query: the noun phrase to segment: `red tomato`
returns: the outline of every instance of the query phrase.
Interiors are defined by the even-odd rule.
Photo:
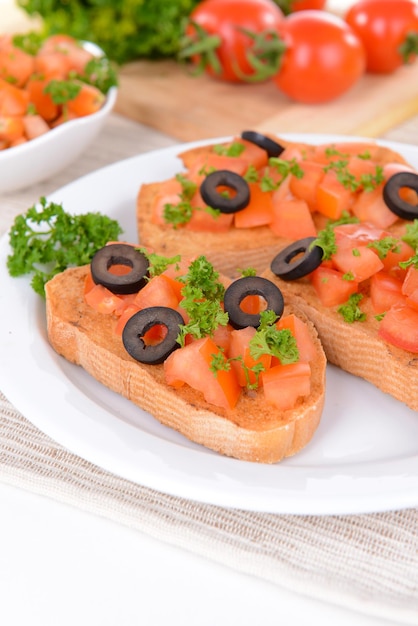
[[[285,15],[295,12],[305,10],[314,9],[319,10],[324,9],[326,4],[326,0],[274,0],[282,10]]]
[[[348,11],[345,17],[347,24],[352,28],[363,43],[366,53],[367,71],[377,73],[391,73],[402,65],[413,61],[418,51],[418,5],[411,0],[363,0],[354,4]]]
[[[213,356],[219,353],[219,348],[210,337],[191,342],[184,347],[174,351],[164,362],[164,369],[167,383],[177,388],[186,383],[203,394],[207,402],[226,409],[233,408],[238,400],[241,391],[233,369],[225,370],[219,370],[216,375],[209,369]]]
[[[375,314],[380,314],[386,312],[393,305],[400,302],[405,302],[405,297],[402,293],[402,282],[396,278],[383,271],[381,271],[372,276],[370,282],[370,294],[373,310]]]
[[[262,382],[266,402],[275,406],[280,410],[286,410],[294,408],[297,398],[310,395],[311,386],[311,371],[309,363],[302,362],[283,365],[279,364],[266,371],[261,373]]]
[[[343,19],[325,12],[312,10],[298,12],[290,15],[284,20],[280,29],[286,46],[281,66],[274,79],[279,89],[292,99],[307,104],[323,103],[334,99],[345,93],[358,81],[365,71],[365,52],[359,39]]]
[[[406,305],[399,304],[391,307],[385,315],[380,323],[378,334],[384,340],[400,348],[414,353],[418,353],[418,311]]]
[[[337,270],[322,265],[312,272],[310,276],[312,284],[322,304],[327,307],[335,306],[345,303],[351,295],[357,292],[358,288],[358,283],[353,280],[347,280],[343,277],[343,273]]]
[[[264,80],[274,75],[277,71],[283,45],[277,36],[278,26],[284,20],[284,15],[278,6],[270,0],[210,0],[212,1],[199,3],[190,16],[190,20],[187,30],[186,44],[179,56],[185,58],[191,58],[212,76],[222,80],[234,82]],[[277,39],[277,52],[271,52],[271,46],[273,41]]]

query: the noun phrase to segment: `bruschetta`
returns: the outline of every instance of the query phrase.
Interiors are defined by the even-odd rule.
[[[47,283],[45,288],[48,338],[54,349],[67,360],[81,366],[98,381],[127,398],[165,425],[178,431],[191,440],[224,455],[251,462],[274,463],[301,450],[312,438],[319,424],[324,404],[326,359],[314,326],[297,308],[286,304],[279,289],[272,282],[250,272],[234,280],[219,275],[205,256],[201,255],[189,261],[177,256],[168,259],[128,244],[112,243],[98,251],[89,265],[65,270]]]
[[[396,230],[403,221],[388,208],[383,199],[383,187],[392,174],[413,169],[400,154],[371,140],[362,142],[350,141],[317,145],[290,142],[279,137],[268,137],[252,131],[246,131],[230,141],[191,149],[178,154],[185,168],[170,179],[141,185],[137,198],[137,222],[139,239],[143,244],[169,256],[178,252],[187,257],[202,253],[223,273],[230,276],[238,276],[240,268],[250,266],[262,273],[277,250],[302,237],[315,236],[329,220],[337,220],[347,213],[383,229]]]

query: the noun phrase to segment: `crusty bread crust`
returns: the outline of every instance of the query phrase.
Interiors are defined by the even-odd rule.
[[[237,277],[241,268],[253,267],[258,273],[263,272],[270,264],[272,258],[282,249],[291,243],[291,240],[279,237],[267,226],[261,226],[249,229],[232,228],[225,232],[203,232],[152,223],[154,199],[159,192],[159,181],[141,185],[138,191],[136,206],[137,225],[139,241],[145,246],[167,256],[179,254],[188,259],[203,253],[218,270],[228,276]],[[373,156],[381,165],[393,162],[407,164],[401,155],[388,148],[375,144],[371,140],[363,146],[375,146]],[[187,170],[194,162],[198,154],[204,156],[212,146],[203,146],[184,151],[179,156]],[[327,219],[318,214],[314,214],[313,219],[318,230],[324,227]],[[308,144],[293,144],[280,138],[277,140],[284,146],[296,145],[307,152],[313,147]]]
[[[414,410],[418,412],[418,355],[396,347],[386,342],[378,337],[378,324],[371,306],[370,298],[366,298],[360,307],[366,314],[366,320],[362,322],[346,323],[337,311],[337,307],[326,307],[322,305],[308,279],[286,282],[276,276],[268,269],[263,275],[277,285],[281,290],[287,302],[302,310],[315,326],[329,362],[352,374],[368,381],[384,392],[402,402]]]
[[[48,337],[53,348],[70,362],[80,365],[96,379],[114,391],[127,398],[164,424],[180,432],[189,439],[225,455],[248,461],[267,463],[274,463],[301,450],[311,439],[319,424],[324,404],[326,359],[314,327],[304,316],[291,307],[286,312],[296,312],[308,325],[317,350],[317,356],[311,364],[312,372],[311,395],[290,411],[281,412],[266,404],[261,398],[243,394],[235,408],[229,412],[208,404],[201,394],[186,385],[180,389],[175,389],[165,384],[163,365],[152,366],[138,363],[124,349],[121,338],[112,331],[116,321],[112,316],[99,314],[86,304],[84,298],[84,287],[88,266],[78,268],[71,268],[53,278],[46,286],[46,305]]]

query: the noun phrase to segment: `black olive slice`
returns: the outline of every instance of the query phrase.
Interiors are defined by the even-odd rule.
[[[122,333],[122,340],[125,348],[130,355],[139,362],[154,365],[162,363],[174,350],[180,347],[179,343],[176,340],[180,330],[180,325],[185,324],[181,315],[173,309],[161,306],[156,306],[140,310],[127,321]],[[159,342],[154,345],[145,343],[143,339],[144,335],[152,328],[157,325],[164,325],[167,329],[167,335]]]
[[[106,245],[96,252],[91,261],[91,271],[93,280],[96,284],[100,284],[107,288],[115,294],[125,294],[134,293],[140,290],[145,284],[149,266],[149,262],[146,256],[141,252],[130,245],[119,243]],[[128,273],[121,275],[112,274],[109,270],[116,265],[124,265],[131,269]]]
[[[241,138],[250,142],[265,150],[269,158],[272,157],[277,157],[286,149],[277,142],[261,133],[254,131],[243,131],[241,134]]]
[[[266,309],[274,311],[279,319],[283,313],[284,307],[284,300],[280,289],[269,280],[261,277],[252,276],[237,279],[225,290],[224,299],[224,307],[229,316],[229,323],[236,329],[241,329],[250,326],[257,328],[260,323],[260,314],[255,314],[245,313],[240,306],[244,298],[251,295],[258,295],[264,298],[267,304]]]
[[[403,219],[408,220],[412,220],[418,217],[418,204],[414,205],[411,204],[402,199],[399,194],[400,189],[405,187],[413,190],[418,193],[418,174],[411,172],[400,172],[390,177],[388,181],[385,184],[383,190],[383,197],[386,204],[391,211]]]
[[[318,246],[311,246],[316,237],[308,237],[297,241],[285,248],[275,256],[271,263],[271,271],[277,276],[284,280],[289,281],[295,280],[304,276],[310,273],[318,267],[321,263],[323,255],[322,249]],[[299,255],[299,259],[293,260],[293,259]]]
[[[247,181],[237,173],[227,170],[217,170],[207,175],[200,187],[200,191],[202,198],[207,205],[218,210],[223,213],[234,213],[243,209],[249,204],[250,198],[250,190]],[[236,192],[233,197],[228,197],[219,193],[218,188],[222,186],[229,188]]]

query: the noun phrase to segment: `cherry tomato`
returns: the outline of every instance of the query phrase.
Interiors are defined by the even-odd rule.
[[[334,99],[345,93],[358,81],[365,71],[365,52],[359,39],[343,19],[325,12],[312,10],[293,13],[283,20],[281,31],[286,47],[281,66],[274,79],[280,90],[294,100],[308,104],[323,103]]]
[[[192,59],[198,68],[221,80],[233,82],[256,82],[269,78],[277,72],[283,48],[283,44],[277,34],[279,25],[284,18],[282,11],[272,0],[211,0],[199,3],[191,14],[185,37],[181,45],[180,59]]]
[[[285,15],[287,15],[294,12],[313,9],[320,10],[324,9],[326,4],[326,0],[274,0],[279,7],[281,8]]]
[[[413,62],[418,52],[418,5],[410,0],[364,0],[354,4],[348,11],[345,17],[346,21],[362,41],[366,51],[367,65],[367,71],[377,73],[391,73],[404,64]]]

